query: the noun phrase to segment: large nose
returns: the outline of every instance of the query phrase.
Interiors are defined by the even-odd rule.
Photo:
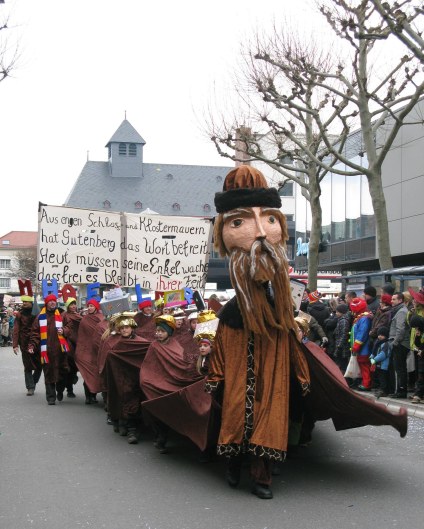
[[[256,209],[255,207],[254,209],[255,231],[255,239],[266,239],[267,234],[262,223],[263,220],[260,213],[260,208]]]

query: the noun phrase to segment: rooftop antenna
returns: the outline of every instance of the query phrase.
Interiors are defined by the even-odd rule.
[[[127,114],[126,116],[127,113],[125,109],[124,113],[125,117],[125,121],[127,118]]]

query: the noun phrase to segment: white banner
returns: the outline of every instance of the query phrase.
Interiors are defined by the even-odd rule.
[[[134,287],[138,284],[144,289],[158,291],[176,290],[186,287],[194,289],[203,288],[207,277],[211,231],[211,223],[209,219],[175,216],[143,215],[119,213],[54,206],[41,206],[39,214],[38,280],[55,278],[60,284],[85,284],[97,282],[110,285],[117,284],[128,287]]]

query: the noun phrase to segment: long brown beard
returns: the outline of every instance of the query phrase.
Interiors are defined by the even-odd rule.
[[[236,248],[230,252],[230,278],[235,291],[245,327],[256,334],[269,335],[270,328],[286,331],[295,327],[287,258],[284,243],[271,244],[264,240],[257,240],[252,246],[250,254],[242,250]],[[265,286],[271,283],[274,297],[273,306],[267,296]]]

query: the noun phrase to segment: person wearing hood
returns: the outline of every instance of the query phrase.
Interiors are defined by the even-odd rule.
[[[354,320],[350,336],[352,354],[357,356],[362,378],[362,384],[358,385],[358,390],[363,391],[371,391],[372,381],[369,357],[371,352],[370,347],[369,332],[371,327],[372,319],[371,313],[368,311],[365,299],[359,298],[354,298],[350,304],[350,309],[354,316]]]
[[[324,330],[325,322],[330,316],[330,312],[328,308],[321,300],[321,294],[317,291],[312,291],[308,296],[309,301],[307,310],[310,315],[314,317]]]

